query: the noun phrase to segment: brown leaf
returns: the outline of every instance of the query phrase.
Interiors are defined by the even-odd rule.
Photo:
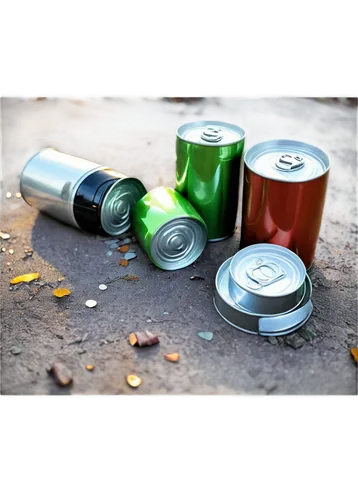
[[[358,364],[358,347],[352,347],[350,351],[356,363]]]
[[[180,356],[179,355],[178,353],[169,353],[164,355],[165,359],[171,362],[176,362],[178,361]]]
[[[57,362],[52,365],[52,366],[50,370],[50,374],[51,372],[55,378],[57,383],[62,386],[66,386],[72,383],[72,372],[63,363]]]
[[[134,374],[131,374],[126,377],[127,382],[131,387],[135,387],[135,388],[139,386],[142,382],[142,381],[139,377]]]
[[[131,274],[126,274],[126,275],[120,278],[121,279],[128,281],[139,281],[139,277],[135,275]]]
[[[121,259],[120,261],[120,265],[124,267],[127,267],[128,265],[128,260],[124,259]]]
[[[119,246],[118,251],[122,253],[126,253],[129,249],[129,245],[125,245],[120,247]]]
[[[67,296],[71,294],[71,291],[69,289],[63,288],[56,288],[53,292],[54,296],[58,297],[59,298],[63,298],[61,297]]]
[[[135,344],[141,347],[146,346],[150,346],[152,345],[160,342],[158,337],[154,335],[150,332],[148,331],[144,331],[146,332],[134,332],[134,336],[135,335],[137,339],[137,343]]]
[[[129,341],[130,345],[134,346],[135,345],[138,343],[138,339],[135,333],[131,333],[129,336]]]
[[[17,284],[23,282],[30,282],[39,278],[39,273],[31,273],[29,274],[21,275],[14,278],[10,281],[10,284]]]

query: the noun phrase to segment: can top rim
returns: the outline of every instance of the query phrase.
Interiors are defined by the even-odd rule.
[[[247,292],[258,297],[272,299],[289,296],[297,291],[301,287],[305,280],[307,272],[304,264],[300,257],[288,248],[274,244],[260,243],[258,244],[251,245],[241,250],[234,255],[230,264],[229,272],[236,285]],[[279,260],[283,268],[285,267],[288,275],[293,272],[297,271],[296,287],[289,286],[282,292],[271,294],[261,294],[262,287],[256,290],[245,285],[236,275],[235,271],[239,264],[242,265],[241,259],[247,255],[253,254],[257,251],[266,251],[269,256],[270,252],[276,260]],[[290,268],[287,264],[285,257],[288,258],[289,263],[294,264],[295,269]],[[279,256],[283,256],[282,260]],[[265,262],[262,263],[264,266]],[[295,278],[295,273],[293,277]]]
[[[213,120],[207,120],[203,121],[188,122],[182,125],[177,129],[176,134],[178,138],[188,143],[202,146],[213,147],[223,147],[238,143],[245,139],[246,134],[245,130],[237,125],[230,123],[221,121]],[[225,128],[230,130],[238,134],[237,139],[232,141],[221,144],[218,142],[208,142],[206,143],[188,139],[184,137],[184,133],[194,128],[206,127],[208,126],[216,126]]]
[[[330,163],[328,155],[321,149],[317,147],[305,142],[287,139],[274,139],[258,143],[245,151],[244,156],[244,163],[252,172],[262,177],[280,182],[294,183],[295,182],[307,182],[321,177],[327,173],[330,169]],[[265,154],[274,153],[282,148],[295,152],[302,153],[308,155],[322,166],[322,171],[317,174],[307,178],[301,175],[297,178],[291,177],[292,173],[289,173],[286,178],[283,176],[278,178],[271,174],[269,167],[266,172],[258,171],[255,167],[256,161]],[[302,174],[305,169],[299,170]]]
[[[126,211],[127,213],[123,216],[122,225],[119,229],[113,230],[110,223],[108,221],[108,216],[109,215],[105,214],[104,207],[106,207],[107,201],[112,193],[118,188],[118,185],[124,184],[128,185],[132,184],[136,184],[137,188],[146,190],[144,186],[140,180],[136,178],[124,176],[125,177],[118,178],[109,188],[106,192],[104,196],[101,204],[100,217],[101,224],[104,230],[109,234],[113,236],[119,235],[126,231],[130,226],[130,211],[131,209],[127,201],[128,207]]]

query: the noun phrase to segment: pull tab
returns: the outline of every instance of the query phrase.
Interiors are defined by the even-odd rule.
[[[281,170],[288,171],[292,171],[297,170],[303,167],[305,163],[303,157],[297,154],[296,155],[285,153],[284,152],[276,161],[276,167]]]
[[[261,259],[257,259],[256,262],[257,265],[249,268],[246,272],[249,278],[262,287],[267,286],[283,278],[285,274],[282,268],[277,264],[273,262],[264,261]],[[256,285],[251,287],[249,283],[250,288],[257,289]]]
[[[220,128],[213,126],[207,126],[203,132],[202,131],[201,138],[204,140],[208,142],[219,142],[223,137],[222,131]]]

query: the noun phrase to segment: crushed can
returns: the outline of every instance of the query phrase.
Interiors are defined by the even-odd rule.
[[[328,156],[320,149],[307,143],[290,140],[271,140],[257,144],[246,151],[244,158],[244,175],[242,221],[240,248],[257,243],[271,243],[283,246],[291,250],[301,258],[308,269],[313,262],[320,229],[325,200],[330,166]]]
[[[189,266],[200,256],[207,242],[207,229],[205,223],[193,206],[181,195],[173,189],[165,187],[158,187],[149,192],[139,200],[132,210],[132,227],[138,241],[149,257],[156,266],[164,270],[176,270]]]
[[[188,199],[201,216],[207,225],[209,241],[219,241],[232,235],[235,229],[238,206],[239,184],[241,161],[244,149],[245,131],[239,126],[219,121],[200,121],[182,125],[177,131],[176,148],[176,190]]]
[[[132,178],[111,168],[80,158],[63,153],[50,148],[45,148],[34,155],[26,164],[20,176],[20,190],[23,198],[31,206],[63,222],[89,232],[115,236],[122,234],[130,228],[130,209],[147,191],[143,185],[138,179]]]
[[[241,250],[222,264],[216,275],[214,305],[217,311],[226,322],[243,332],[265,336],[272,336],[285,335],[293,332],[305,324],[311,315],[313,310],[312,299],[312,286],[303,261],[294,253],[286,248],[272,244],[256,244]]]

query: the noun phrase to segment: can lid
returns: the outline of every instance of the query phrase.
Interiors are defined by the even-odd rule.
[[[240,126],[219,121],[199,121],[185,124],[178,128],[177,132],[177,136],[181,139],[193,144],[196,144],[208,146],[227,146],[241,141],[245,136],[245,132]]]
[[[307,143],[290,140],[271,140],[257,144],[246,151],[244,158],[246,166],[255,173],[266,178],[287,182],[302,182],[312,180],[321,176],[329,170],[329,157],[320,149]]]
[[[306,269],[302,261],[297,255],[287,248],[272,244],[255,244],[240,250],[233,258],[230,265],[230,274],[236,285],[242,289],[252,294],[264,297],[281,297],[292,294],[300,288],[304,282],[306,275]]]

